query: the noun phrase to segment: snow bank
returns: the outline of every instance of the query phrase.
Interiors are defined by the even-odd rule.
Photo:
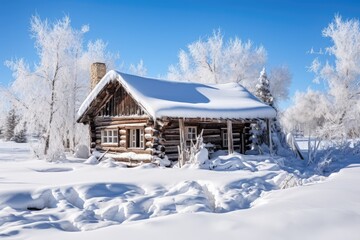
[[[355,183],[360,181],[360,163],[350,166],[331,176],[324,182],[326,178],[307,171],[302,161],[267,156],[219,155],[203,163],[212,166],[214,170],[173,168],[159,168],[152,164],[146,164],[140,167],[124,169],[116,166],[111,159],[105,160],[98,164],[92,165],[70,159],[66,162],[52,163],[37,160],[9,161],[9,152],[15,160],[17,152],[11,151],[11,145],[0,145],[0,238],[33,239],[48,239],[50,233],[53,239],[95,239],[120,235],[126,239],[161,238],[166,234],[174,239],[217,239],[221,238],[237,239],[241,236],[247,239],[340,239],[356,240],[360,220],[360,188]],[[18,154],[23,155],[20,146]],[[323,184],[313,184],[321,180]]]

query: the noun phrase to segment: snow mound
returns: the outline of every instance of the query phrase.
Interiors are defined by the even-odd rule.
[[[118,167],[123,168],[127,168],[127,165],[124,163],[118,162],[111,158],[107,158],[105,159],[101,161],[100,160],[99,166],[107,168],[116,168]]]
[[[238,234],[230,234],[228,239],[235,239],[245,231],[246,227],[239,230],[238,226],[252,226],[251,233],[256,229],[271,225],[267,230],[271,233],[281,224],[281,233],[285,231],[291,237],[295,230],[303,232],[304,227],[308,228],[309,220],[314,229],[327,229],[334,226],[350,227],[352,233],[358,229],[358,191],[355,183],[359,177],[359,164],[346,168],[346,175],[342,172],[330,176],[329,181],[323,182],[327,178],[309,170],[302,161],[270,156],[246,156],[239,154],[225,155],[213,154],[213,158],[202,163],[201,168],[160,168],[155,164],[146,164],[134,168],[122,169],[118,162],[106,158],[99,163],[94,155],[84,161],[71,161],[52,163],[30,159],[26,161],[9,161],[7,157],[3,158],[9,151],[6,146],[0,144],[0,174],[1,178],[0,199],[0,238],[11,237],[22,239],[28,236],[32,239],[46,239],[50,233],[59,236],[58,239],[76,239],[91,236],[86,239],[98,239],[104,232],[110,235],[114,229],[121,232],[133,227],[137,233],[148,226],[152,229],[167,231],[181,228],[186,223],[193,231],[208,227],[208,232],[219,228],[219,235],[215,238],[223,237],[224,232],[234,231]],[[294,218],[294,227],[282,219]],[[341,175],[343,183],[339,184],[336,180]],[[324,219],[332,222],[323,224]],[[313,184],[322,180],[323,184]],[[298,219],[302,224],[299,230]],[[277,221],[268,221],[275,217]],[[99,234],[95,238],[91,234]]]
[[[77,145],[75,149],[74,157],[79,158],[87,159],[89,156],[89,148],[87,146],[83,145]]]
[[[87,164],[94,165],[99,163],[98,158],[93,155],[91,156],[83,163]]]

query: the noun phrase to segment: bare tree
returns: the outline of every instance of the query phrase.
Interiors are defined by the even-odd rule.
[[[249,88],[250,90],[254,90],[253,83],[261,69],[264,65],[266,60],[266,50],[263,46],[255,47],[251,41],[244,42],[238,38],[231,39],[225,43],[221,31],[213,31],[213,35],[204,40],[201,39],[188,45],[187,51],[183,50],[180,50],[178,64],[169,66],[168,78],[172,80],[177,80],[194,81],[208,83],[238,82]]]
[[[101,41],[89,44],[87,49],[83,49],[83,36],[89,30],[88,26],[84,26],[79,30],[71,28],[70,18],[66,16],[62,19],[50,24],[47,20],[42,20],[37,16],[31,17],[31,35],[35,41],[35,47],[40,60],[32,69],[23,59],[12,61],[7,61],[7,65],[12,69],[15,80],[12,85],[10,90],[5,91],[11,100],[22,112],[22,120],[26,122],[29,132],[42,132],[42,139],[41,152],[39,149],[37,156],[45,155],[50,160],[54,160],[58,152],[68,148],[74,149],[77,143],[85,142],[87,138],[87,132],[86,127],[76,124],[76,111],[79,106],[89,91],[89,67],[91,62],[100,61],[113,65],[116,56],[105,53],[106,44]]]

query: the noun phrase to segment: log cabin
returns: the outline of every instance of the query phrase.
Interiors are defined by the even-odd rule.
[[[190,82],[172,81],[136,76],[112,70],[106,73],[106,67],[104,63],[94,63],[91,67],[91,91],[78,110],[78,123],[88,124],[90,133],[90,149],[104,152],[117,160],[131,162],[135,161],[150,162],[158,158],[167,158],[172,161],[177,161],[179,157],[179,146],[183,148],[196,139],[197,135],[202,131],[204,143],[209,143],[216,149],[224,149],[230,152],[237,151],[241,153],[245,153],[249,136],[249,125],[261,119],[266,121],[268,127],[270,119],[276,117],[276,111],[271,107],[263,103],[238,83],[214,84],[206,84]],[[269,126],[266,135],[270,136]]]

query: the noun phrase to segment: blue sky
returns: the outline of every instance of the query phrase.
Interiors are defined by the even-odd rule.
[[[345,18],[358,18],[360,14],[360,1],[340,0],[311,0],[293,1],[277,0],[273,1],[261,0],[246,1],[224,0],[215,1],[211,0],[185,0],[181,1],[169,0],[146,1],[136,0],[117,1],[113,0],[69,0],[57,1],[3,0],[0,6],[1,11],[0,18],[0,84],[7,86],[12,82],[11,71],[2,63],[7,59],[24,58],[30,63],[35,63],[37,58],[33,42],[29,34],[29,22],[32,15],[37,14],[42,18],[47,18],[51,20],[62,18],[65,14],[70,16],[73,27],[78,28],[85,24],[89,24],[90,32],[86,34],[86,40],[102,39],[107,42],[109,51],[119,53],[122,62],[127,65],[143,60],[150,76],[164,75],[167,71],[169,65],[176,63],[179,50],[197,39],[211,35],[213,30],[220,28],[227,39],[236,36],[244,40],[252,40],[255,45],[263,45],[268,53],[267,69],[280,65],[287,65],[294,76],[290,91],[291,96],[297,90],[304,91],[310,85],[314,88],[319,88],[312,83],[313,75],[306,70],[315,56],[307,53],[311,48],[318,49],[329,45],[330,41],[321,37],[321,32],[332,20],[337,12]],[[283,102],[281,107],[286,107],[290,102]]]

